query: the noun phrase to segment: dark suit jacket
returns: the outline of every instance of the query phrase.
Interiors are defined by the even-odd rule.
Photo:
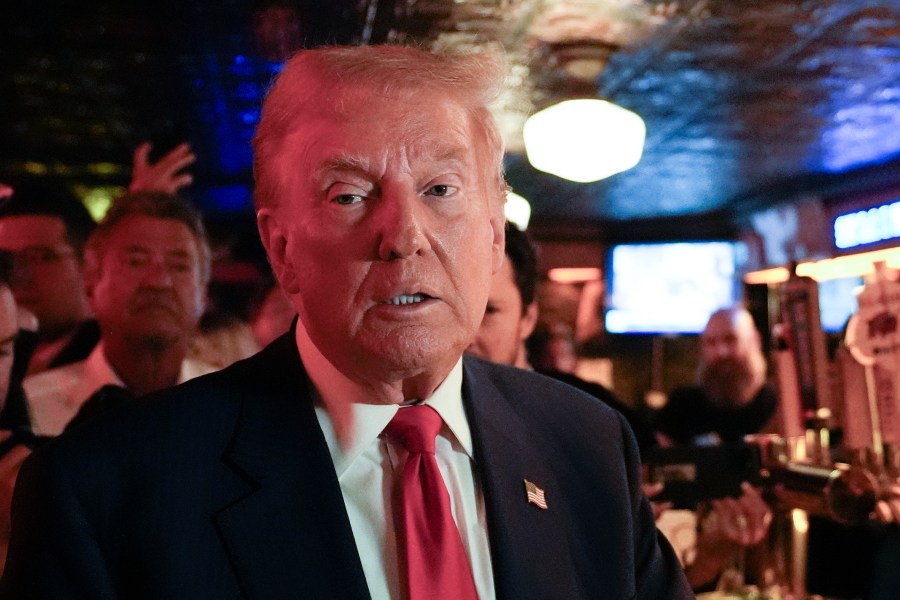
[[[224,370],[136,402],[79,426],[41,448],[23,466],[15,499],[11,551],[2,590],[6,598],[253,598],[364,599],[369,595],[331,459],[315,415],[310,384],[289,333],[252,358]],[[621,416],[587,395],[546,377],[466,358],[463,395],[472,432],[479,479],[484,491],[497,596],[505,599],[692,598],[677,561],[665,540],[658,540],[649,505],[641,494],[637,448]],[[549,509],[542,510],[526,501],[524,478],[544,488]]]

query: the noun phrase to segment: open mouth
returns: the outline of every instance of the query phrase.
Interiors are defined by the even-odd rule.
[[[417,304],[433,298],[426,294],[418,293],[416,294],[404,294],[398,295],[388,300],[385,304],[397,306]]]

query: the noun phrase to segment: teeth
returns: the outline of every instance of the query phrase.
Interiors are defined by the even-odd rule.
[[[400,295],[393,298],[389,300],[388,304],[395,305],[404,305],[418,303],[423,301],[427,297],[422,294],[414,294],[412,295]]]

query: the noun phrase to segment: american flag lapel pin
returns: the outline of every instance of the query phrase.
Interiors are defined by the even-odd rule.
[[[548,506],[546,499],[544,490],[532,482],[526,479],[524,481],[527,499],[528,503],[531,503],[542,509],[546,510]]]

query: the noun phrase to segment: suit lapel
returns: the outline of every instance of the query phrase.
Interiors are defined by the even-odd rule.
[[[575,578],[570,560],[565,501],[555,476],[540,450],[529,444],[531,433],[510,403],[516,400],[507,398],[496,388],[482,365],[467,359],[465,363],[464,396],[469,423],[472,432],[476,464],[485,499],[493,567],[497,597],[502,599],[578,597],[571,586]],[[525,482],[526,478],[544,490],[548,507],[545,511],[527,500]]]
[[[311,387],[296,350],[293,337],[290,332],[243,365],[245,372],[235,371],[235,378],[242,391],[242,408],[235,436],[223,459],[246,484],[247,493],[220,510],[215,516],[217,526],[244,594],[251,599],[283,597],[369,599],[368,590],[330,455],[316,417],[309,391]]]

